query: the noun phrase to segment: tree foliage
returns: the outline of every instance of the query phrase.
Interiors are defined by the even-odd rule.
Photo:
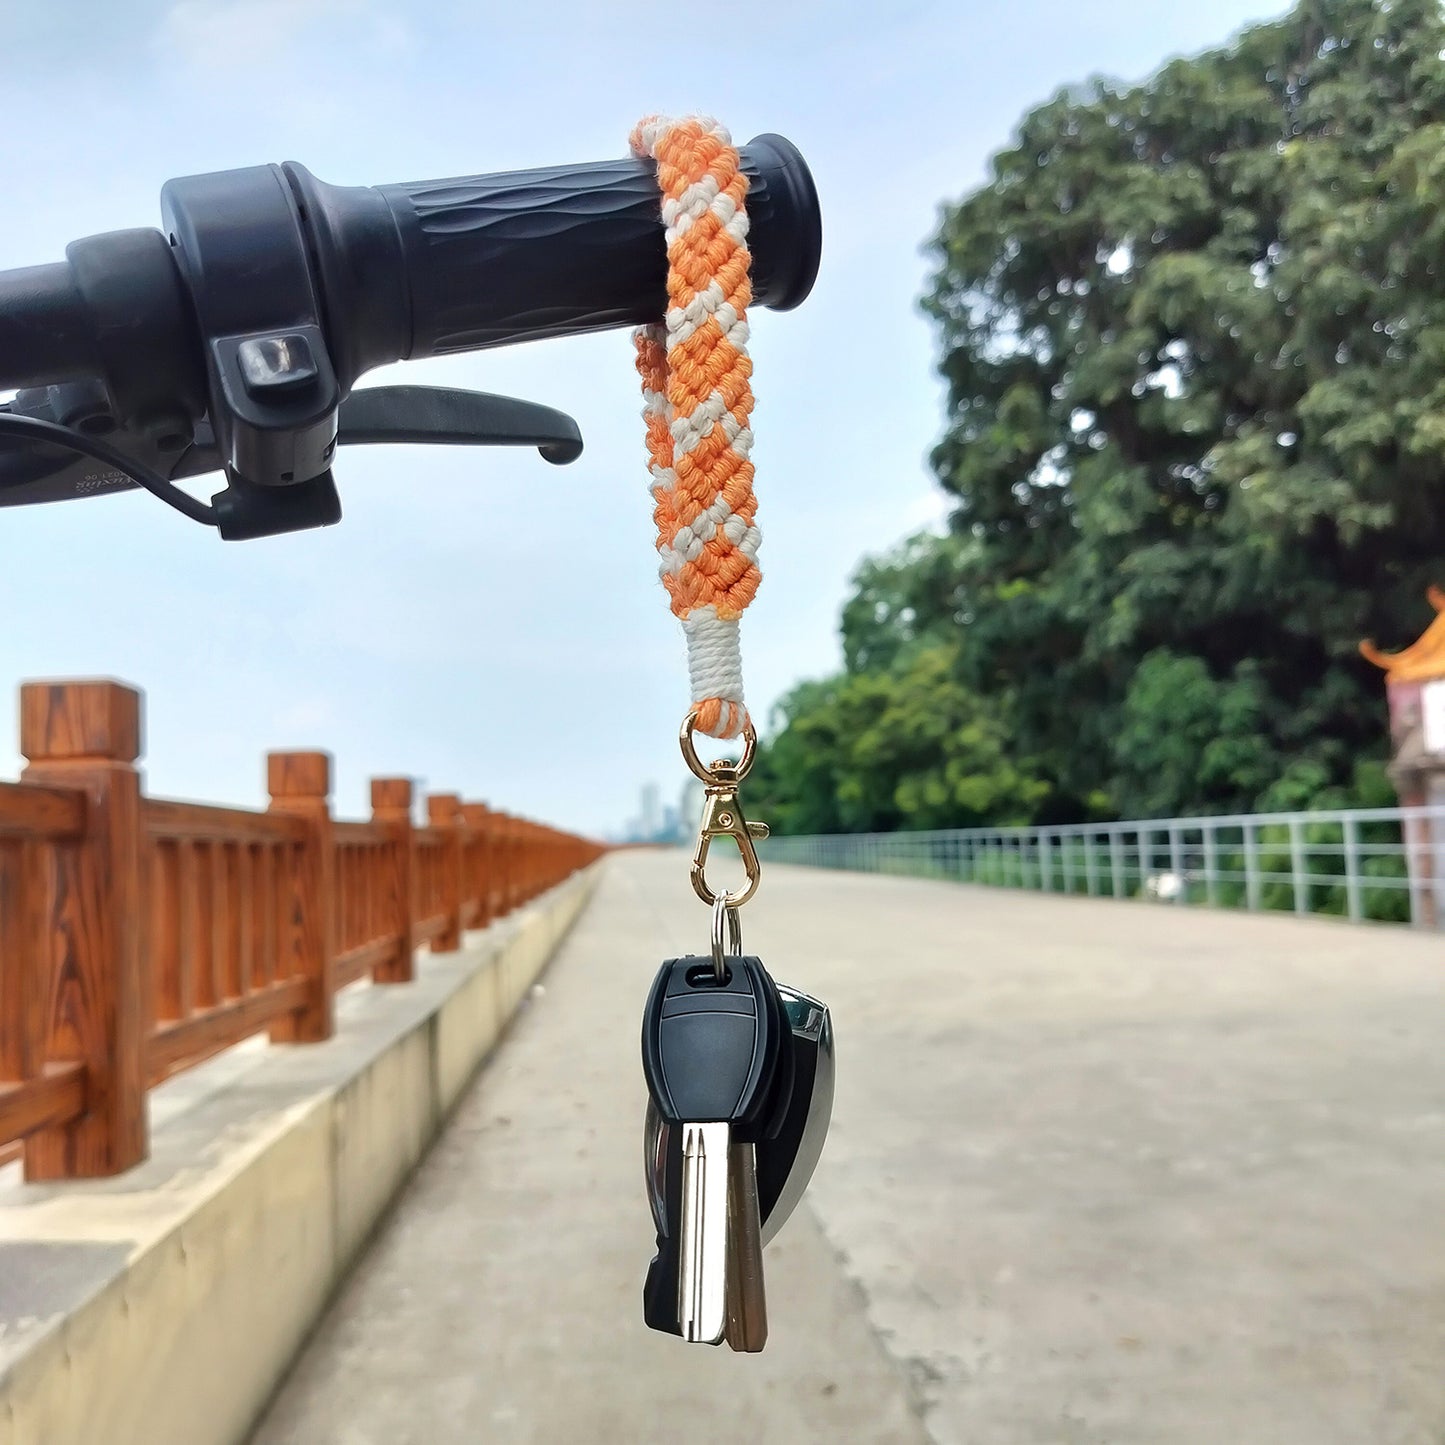
[[[1438,0],[1306,0],[1290,15],[1132,87],[1098,79],[1027,114],[985,186],[945,209],[933,246],[937,270],[924,307],[938,326],[948,408],[933,467],[955,504],[948,537],[921,537],[861,569],[843,617],[846,674],[790,696],[768,764],[776,806],[808,829],[1241,810],[1284,794],[1349,798],[1360,764],[1385,748],[1380,678],[1355,653],[1361,636],[1403,643],[1418,631],[1422,590],[1445,569],[1445,28]]]
[[[992,823],[1022,824],[1034,817],[1050,788],[1015,757],[999,711],[959,683],[956,646],[945,642],[915,647],[888,669],[844,674],[825,683],[804,683],[780,705],[790,722],[761,756],[748,788],[761,802],[769,822],[783,832],[883,831]]]

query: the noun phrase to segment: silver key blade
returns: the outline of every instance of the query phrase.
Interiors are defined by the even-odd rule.
[[[725,1333],[728,1238],[728,1166],[731,1131],[728,1123],[685,1123],[683,1129],[682,1186],[679,1261],[679,1328],[685,1341],[717,1344]]]
[[[734,1144],[729,1155],[727,1314],[726,1341],[737,1352],[760,1352],[767,1342],[768,1326],[762,1255],[763,1246],[757,1187],[755,1147],[751,1144]]]

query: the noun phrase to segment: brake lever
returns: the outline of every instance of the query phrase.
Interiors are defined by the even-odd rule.
[[[573,462],[583,453],[583,442],[575,420],[559,410],[513,397],[448,388],[400,386],[359,389],[340,404],[337,441],[343,445],[397,443],[474,445],[536,446],[544,459],[559,466]]]
[[[561,411],[519,399],[447,388],[402,386],[361,389],[352,393],[340,406],[338,442],[351,445],[410,443],[442,445],[536,446],[543,458],[557,465],[579,458],[584,446],[575,420]],[[136,483],[121,470],[64,449],[62,442],[38,447],[0,443],[0,507],[57,501],[134,489]],[[157,452],[146,437],[132,433],[116,433],[107,439],[116,450],[175,480],[222,470],[222,457],[207,420],[195,424],[193,441],[182,453],[170,456]],[[253,515],[242,530],[222,529],[230,535],[264,535],[281,526],[291,498],[296,522],[302,523],[301,493],[288,486],[260,489],[235,485],[231,501]],[[13,402],[0,404],[0,410],[50,420],[55,415],[44,390],[23,393]],[[259,514],[262,500],[269,502],[264,519]]]

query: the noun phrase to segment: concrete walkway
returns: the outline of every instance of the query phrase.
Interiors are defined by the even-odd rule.
[[[708,924],[678,855],[615,856],[595,902],[307,1350],[252,1445],[446,1445],[450,1442],[933,1442],[960,1445],[1441,1445],[1445,1418],[1445,940],[1392,929],[1036,896],[918,881],[773,868],[744,917],[747,939],[782,979],[828,998],[838,1030],[840,1075],[834,1129],[809,1198],[767,1253],[772,1340],[761,1358],[685,1346],[641,1327],[639,1289],[653,1239],[641,1182],[637,1021],[647,984],[662,956],[700,948]]]

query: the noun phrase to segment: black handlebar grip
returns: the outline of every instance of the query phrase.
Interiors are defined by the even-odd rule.
[[[201,414],[207,383],[204,324],[224,312],[227,335],[272,328],[276,274],[296,275],[321,327],[343,395],[367,369],[397,361],[661,320],[666,304],[666,260],[660,196],[652,162],[632,159],[376,187],[339,187],[320,182],[301,166],[255,167],[171,181],[162,194],[170,240],[155,231],[113,232],[71,244],[68,262],[0,273],[0,388],[40,386],[83,378],[101,378],[123,412]],[[783,137],[763,134],[739,149],[747,176],[754,303],[783,311],[799,304],[813,287],[821,252],[821,221],[814,182],[799,152]]]
[[[632,159],[368,188],[344,188],[321,183],[293,162],[285,168],[311,234],[338,371],[353,378],[374,365],[661,320],[666,304],[666,255],[656,174],[652,162]],[[799,152],[783,137],[763,134],[739,149],[748,192],[754,302],[781,311],[798,305],[812,288],[821,255],[821,220],[814,182]]]
[[[0,390],[74,380],[96,375],[100,367],[91,314],[75,283],[69,263],[61,262],[0,272]]]

